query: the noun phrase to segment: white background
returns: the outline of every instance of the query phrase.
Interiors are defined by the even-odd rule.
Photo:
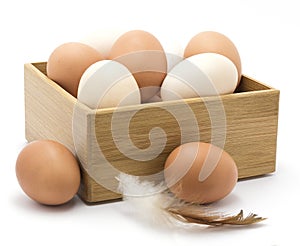
[[[280,245],[299,245],[299,207],[298,202],[300,182],[299,139],[299,80],[300,34],[299,27],[300,19],[298,2],[289,0],[281,1],[235,1],[231,0],[223,1],[210,0],[202,1],[164,1],[160,0],[138,1],[127,0],[123,1],[35,1],[1,1],[0,6],[0,60],[1,64],[0,101],[1,108],[0,133],[1,140],[0,179],[1,194],[0,213],[1,230],[0,235],[0,245],[96,245],[124,243],[134,245]],[[252,211],[269,219],[257,226],[239,228],[202,229],[190,231],[174,229],[164,229],[160,227],[146,224],[129,212],[123,202],[94,206],[87,206],[77,198],[65,206],[57,207],[46,207],[37,204],[27,198],[18,185],[15,175],[15,161],[19,152],[25,143],[24,131],[23,64],[29,62],[46,61],[53,49],[61,43],[76,40],[99,28],[123,27],[127,30],[139,28],[152,32],[166,46],[184,46],[190,37],[201,31],[214,30],[225,34],[236,44],[241,56],[244,73],[281,90],[277,154],[277,172],[266,177],[239,182],[232,194],[216,205],[221,210],[236,212],[243,208],[247,211]]]

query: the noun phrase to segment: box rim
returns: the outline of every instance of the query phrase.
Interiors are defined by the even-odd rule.
[[[39,69],[38,69],[36,65],[45,64],[48,62],[33,62],[31,63],[27,63],[23,66],[28,67],[33,70],[40,76],[41,76],[63,96],[70,100],[73,104],[78,106],[87,111],[87,113],[93,115],[98,114],[102,114],[111,113],[117,110],[119,112],[136,110],[140,110],[144,108],[154,107],[167,106],[175,105],[179,103],[183,103],[187,104],[221,100],[227,100],[230,98],[237,98],[245,96],[251,96],[258,93],[279,92],[279,90],[274,88],[251,77],[247,75],[241,74],[244,78],[255,82],[265,87],[265,89],[250,91],[239,92],[217,96],[199,97],[185,99],[165,101],[160,102],[144,103],[119,107],[113,107],[96,109],[92,109],[80,101],[65,90],[58,84],[52,80],[45,74]]]

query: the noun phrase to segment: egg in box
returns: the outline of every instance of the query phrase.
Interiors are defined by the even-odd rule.
[[[117,199],[121,197],[117,190],[118,183],[115,177],[121,172],[142,176],[154,176],[164,178],[164,166],[171,153],[180,146],[192,142],[203,142],[210,143],[226,152],[236,164],[239,178],[250,177],[275,172],[279,91],[241,73],[240,59],[236,48],[228,38],[215,32],[206,32],[196,35],[186,46],[184,58],[167,72],[168,59],[164,54],[164,48],[152,34],[142,31],[131,31],[120,35],[111,46],[111,53],[103,55],[98,51],[79,43],[77,49],[88,48],[92,58],[83,57],[86,65],[67,76],[75,76],[69,90],[68,84],[51,73],[51,58],[48,62],[25,64],[25,87],[26,137],[29,142],[41,139],[54,140],[63,144],[80,160],[81,172],[81,183],[78,193],[83,200],[90,203]],[[154,66],[143,63],[145,53],[151,57],[150,61],[160,61]],[[135,34],[141,34],[136,42],[142,42],[142,46],[129,46]],[[141,79],[144,75],[146,83],[154,90],[143,91],[144,85]],[[161,102],[151,102],[154,95]],[[129,44],[122,51],[122,42]],[[144,40],[151,40],[149,47]],[[203,79],[197,80],[198,74]],[[221,42],[220,36],[226,40]],[[232,182],[228,189],[232,189]]]

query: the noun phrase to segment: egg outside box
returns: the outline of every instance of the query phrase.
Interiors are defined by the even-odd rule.
[[[93,110],[80,103],[75,98],[46,76],[46,62],[25,64],[24,68],[25,82],[25,122],[26,140],[31,141],[41,139],[51,139],[62,143],[73,152],[80,155],[82,175],[81,184],[78,194],[85,203],[93,203],[109,201],[121,198],[120,194],[110,191],[95,181],[100,173],[101,179],[112,187],[116,186],[117,182],[111,169],[101,162],[98,154],[100,145],[102,153],[112,166],[123,172],[138,176],[150,175],[162,171],[166,158],[174,148],[181,144],[181,130],[176,120],[170,112],[175,112],[188,122],[190,115],[184,109],[187,104],[194,114],[202,141],[211,143],[212,135],[212,129],[210,115],[206,105],[212,105],[221,99],[226,115],[225,149],[233,158],[238,166],[239,179],[258,176],[274,172],[276,165],[276,150],[279,100],[279,90],[270,87],[246,76],[242,76],[241,82],[235,93],[218,97],[196,98],[174,101],[152,103],[121,107],[116,111],[112,108]],[[163,143],[162,138],[167,138],[163,151],[156,157],[145,161],[133,160],[122,153],[114,143],[115,138],[122,140],[126,131],[124,121],[130,116],[129,132],[130,139],[138,149],[148,148],[150,144],[149,133],[154,127],[161,127],[166,134],[154,134],[151,140],[155,143]],[[77,127],[75,139],[78,140],[75,149],[74,136],[73,113],[75,105],[77,113],[76,122]],[[217,134],[213,136],[217,142],[223,136]],[[113,119],[115,126],[113,133],[111,129]],[[145,159],[154,153],[145,153]],[[132,150],[128,150],[130,155],[136,154]],[[93,131],[96,136],[96,143],[93,137]],[[186,134],[194,134],[187,130]]]

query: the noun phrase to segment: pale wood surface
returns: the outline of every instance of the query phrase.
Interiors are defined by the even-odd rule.
[[[167,111],[172,111],[186,119],[185,126],[189,129],[190,114],[184,110],[183,104],[189,106],[196,118],[202,141],[211,142],[211,123],[207,106],[212,107],[221,99],[215,97],[190,99],[179,101],[145,104],[136,106],[129,106],[121,108],[116,111],[112,108],[96,110],[91,110],[80,103],[73,97],[46,76],[45,62],[33,64],[25,64],[25,95],[26,117],[26,137],[28,141],[45,138],[56,140],[63,143],[75,153],[72,125],[74,105],[78,111],[76,135],[76,152],[82,161],[82,183],[79,194],[85,202],[97,202],[120,198],[119,194],[109,191],[97,183],[98,178],[103,181],[103,172],[105,181],[113,187],[117,185],[113,172],[102,163],[98,154],[100,146],[101,152],[114,167],[124,172],[136,175],[149,175],[161,171],[165,160],[169,153],[181,143],[180,129],[177,120]],[[226,140],[224,148],[231,155],[237,164],[239,172],[239,178],[245,178],[275,172],[279,91],[243,75],[241,85],[234,94],[221,96],[226,115]],[[124,123],[127,118],[131,118],[129,129],[130,137],[136,147],[143,149],[149,147],[149,131],[155,127],[160,127],[166,132],[167,142],[160,155],[149,161],[139,161],[129,158],[117,148],[114,141],[122,141],[126,136],[123,131],[125,127]],[[111,128],[113,116],[119,118],[114,124],[115,134],[118,138],[113,139]],[[164,135],[158,134],[152,136],[154,143],[160,143]],[[217,132],[214,140],[221,143],[222,134]],[[194,138],[192,131],[187,130],[187,137]],[[136,154],[129,149],[131,155]],[[132,112],[136,113],[132,118]],[[153,154],[149,152],[145,156]],[[159,148],[164,146],[155,146]]]

